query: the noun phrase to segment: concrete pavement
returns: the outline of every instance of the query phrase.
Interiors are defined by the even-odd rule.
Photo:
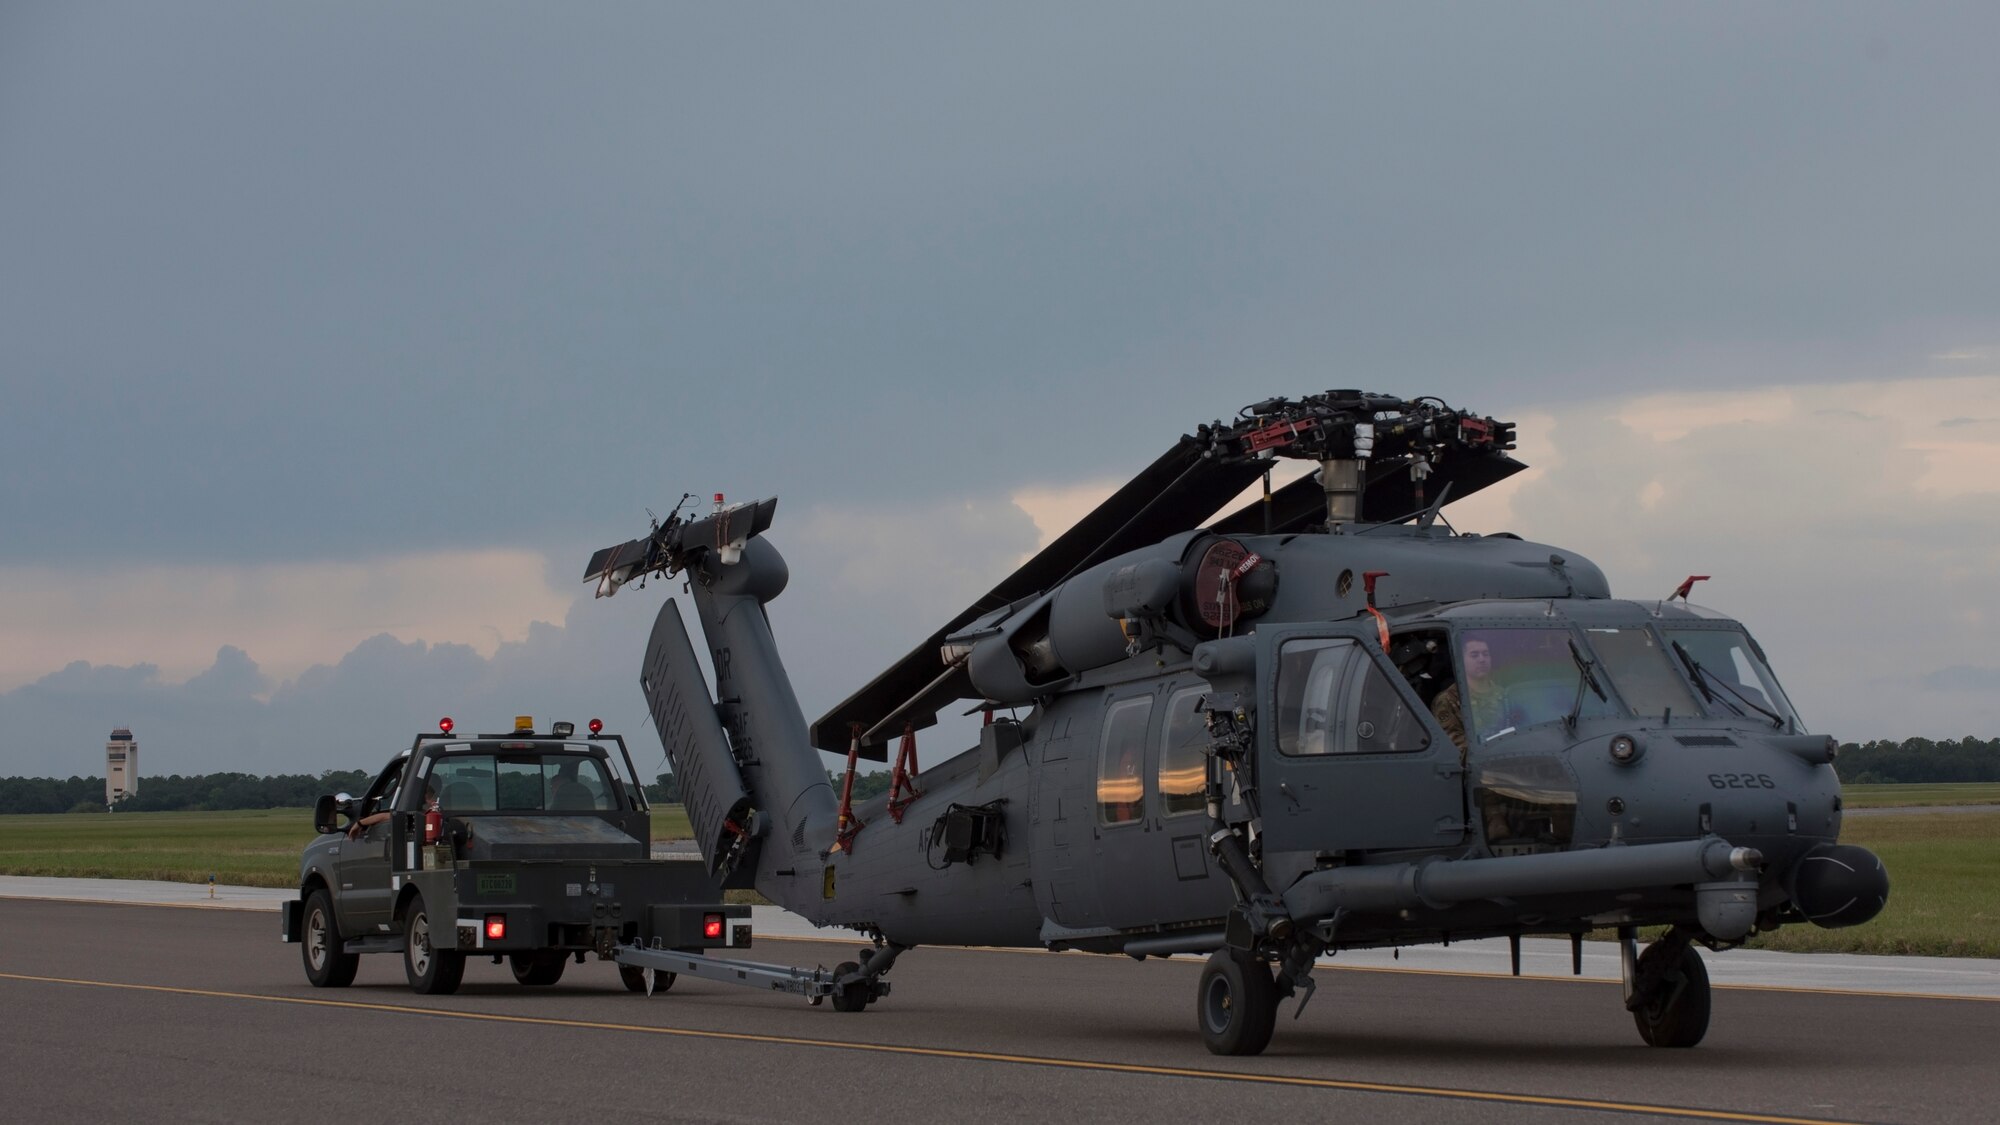
[[[1719,986],[2000,999],[2000,960],[1987,959],[1784,953],[1738,949],[1724,954],[1704,954],[1713,983]],[[145,904],[229,910],[273,911],[294,893],[284,889],[162,882],[14,876],[0,876],[0,899],[11,898]],[[1390,950],[1351,951],[1323,961],[1337,967],[1492,976],[1510,975],[1509,951],[1504,938]],[[760,938],[843,940],[843,931],[821,929],[775,906],[753,907],[753,925]],[[1521,968],[1524,976],[1551,978],[1571,976],[1571,951],[1566,939],[1524,939]],[[1619,953],[1610,942],[1585,942],[1581,976],[1587,979],[1614,980],[1620,977]]]

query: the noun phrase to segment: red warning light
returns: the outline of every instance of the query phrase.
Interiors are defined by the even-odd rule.
[[[704,940],[718,940],[722,938],[724,933],[724,915],[711,913],[704,916],[703,929]]]
[[[591,734],[595,735],[601,733],[603,726],[602,719],[594,718],[588,722],[588,728]]]
[[[455,725],[453,721],[450,717],[444,717],[439,720],[438,726],[441,732],[447,735],[451,733]]]
[[[485,935],[487,940],[496,941],[503,940],[506,935],[506,919],[504,914],[488,914],[485,919]]]

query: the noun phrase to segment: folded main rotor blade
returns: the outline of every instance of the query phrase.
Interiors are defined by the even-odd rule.
[[[1170,449],[1043,550],[866,685],[813,723],[809,740],[820,749],[843,754],[849,747],[853,722],[870,729],[896,713],[919,729],[934,725],[938,709],[955,700],[976,697],[964,672],[938,680],[944,668],[939,652],[943,640],[981,616],[1048,589],[1095,563],[1198,527],[1222,505],[1261,475],[1261,465],[1248,462],[1225,463],[1203,456],[1200,446],[1184,440]],[[886,760],[886,743],[864,746],[862,756],[875,761]],[[901,733],[899,723],[888,733]]]

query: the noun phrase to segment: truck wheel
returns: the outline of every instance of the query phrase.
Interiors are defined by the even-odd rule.
[[[525,986],[544,986],[556,984],[563,975],[569,957],[563,950],[541,950],[528,953],[515,953],[510,956],[510,963],[513,974],[518,983]]]
[[[329,895],[324,889],[316,889],[308,898],[304,907],[301,943],[304,968],[309,981],[314,987],[336,988],[350,986],[358,969],[359,955],[345,952],[342,947],[343,939],[338,932]]]
[[[641,967],[621,964],[617,967],[621,980],[629,991],[643,994],[647,991],[646,976],[647,970]],[[655,994],[666,992],[673,986],[677,974],[667,971],[655,971],[653,990]]]
[[[456,991],[461,981],[465,966],[465,956],[454,949],[446,950],[435,948],[432,941],[432,931],[424,899],[419,895],[412,899],[405,916],[405,948],[404,955],[407,978],[412,989],[420,994],[448,995]]]
[[[1677,951],[1664,942],[1656,942],[1648,947],[1639,959],[1639,978],[1652,981],[1655,985],[1633,1010],[1634,1019],[1643,1040],[1653,1047],[1687,1048],[1695,1046],[1704,1038],[1711,1016],[1711,987],[1705,965],[1693,945],[1681,942]]]
[[[1198,1021],[1204,1043],[1214,1055],[1250,1056],[1262,1053],[1273,1035],[1279,997],[1270,970],[1261,960],[1224,948],[1211,953],[1200,979],[1198,991]]]

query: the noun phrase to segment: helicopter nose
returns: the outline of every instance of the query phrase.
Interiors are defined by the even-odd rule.
[[[1886,904],[1890,883],[1884,865],[1874,853],[1855,845],[1822,845],[1807,852],[1792,868],[1788,888],[1794,903],[1810,922],[1825,928],[1840,928],[1861,924],[1875,917]]]

